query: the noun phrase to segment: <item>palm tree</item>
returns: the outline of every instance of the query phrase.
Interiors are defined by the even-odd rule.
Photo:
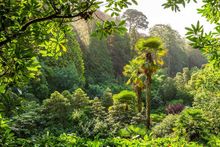
[[[136,44],[136,49],[138,53],[139,57],[139,60],[142,60],[141,70],[139,71],[144,74],[146,78],[144,84],[145,82],[146,92],[146,124],[147,128],[150,128],[150,123],[151,97],[151,89],[152,77],[154,73],[158,70],[163,63],[162,57],[166,54],[166,50],[164,48],[162,44],[163,44],[160,38],[156,37],[151,37],[144,39],[145,38],[138,40],[138,42]]]
[[[137,102],[138,100],[137,104],[138,112],[141,112],[142,110],[142,104],[141,95],[143,88],[144,90],[143,73],[142,75],[140,71],[141,69],[141,65],[143,65],[143,60],[138,59],[141,57],[138,57],[133,59],[128,63],[130,64],[125,65],[124,68],[123,75],[130,78],[129,79],[127,82],[127,84],[131,84],[135,92],[137,97]]]

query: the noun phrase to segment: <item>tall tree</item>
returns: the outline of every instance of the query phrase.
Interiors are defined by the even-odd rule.
[[[149,22],[147,21],[147,17],[141,12],[137,10],[133,9],[127,9],[123,14],[122,18],[124,18],[129,31],[131,42],[131,47],[134,48],[134,45],[139,38],[138,31],[138,29],[142,29],[143,30],[147,28]]]
[[[136,48],[137,50],[140,58],[139,59],[145,62],[141,65],[142,71],[146,78],[145,82],[146,90],[146,117],[147,121],[146,124],[147,128],[150,128],[150,120],[151,102],[151,91],[152,77],[154,73],[158,70],[163,63],[162,57],[166,54],[166,50],[164,49],[163,44],[160,38],[154,37],[150,37],[146,39],[141,39],[137,41]]]
[[[148,27],[148,23],[147,18],[143,13],[137,10],[133,9],[127,9],[124,13],[122,17],[123,18],[124,18],[129,29],[129,33],[131,33],[132,29],[146,29]]]

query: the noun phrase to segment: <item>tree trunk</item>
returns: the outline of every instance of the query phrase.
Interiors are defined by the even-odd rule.
[[[151,76],[148,76],[146,80],[146,126],[149,130],[150,126],[150,117],[151,103]]]
[[[150,126],[150,118],[151,102],[151,88],[152,74],[153,72],[151,68],[149,68],[145,70],[145,74],[147,79],[145,80],[146,84],[145,82],[146,86],[146,126],[149,130]],[[147,54],[146,52],[146,64],[153,64],[153,59],[152,54],[148,52]]]
[[[138,109],[138,112],[141,112],[142,110],[142,106],[141,93],[141,88],[138,88],[137,86],[136,91],[138,103],[138,107],[137,105]]]

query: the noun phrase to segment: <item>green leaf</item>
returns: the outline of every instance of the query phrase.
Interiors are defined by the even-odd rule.
[[[5,91],[6,85],[0,85],[0,93],[5,93]]]
[[[60,44],[64,52],[68,51],[67,50],[67,49],[64,45]]]

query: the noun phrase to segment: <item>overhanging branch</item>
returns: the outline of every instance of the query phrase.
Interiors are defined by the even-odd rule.
[[[89,6],[82,11],[74,15],[59,15],[59,12],[57,12],[53,14],[46,17],[40,18],[38,18],[31,20],[22,26],[21,29],[12,35],[6,38],[5,40],[1,41],[0,42],[0,48],[7,43],[21,35],[24,34],[24,33],[28,27],[32,24],[45,21],[55,19],[59,19],[64,18],[62,19],[68,18],[72,18],[79,17],[83,18],[83,17],[85,13],[93,4],[92,2]]]

